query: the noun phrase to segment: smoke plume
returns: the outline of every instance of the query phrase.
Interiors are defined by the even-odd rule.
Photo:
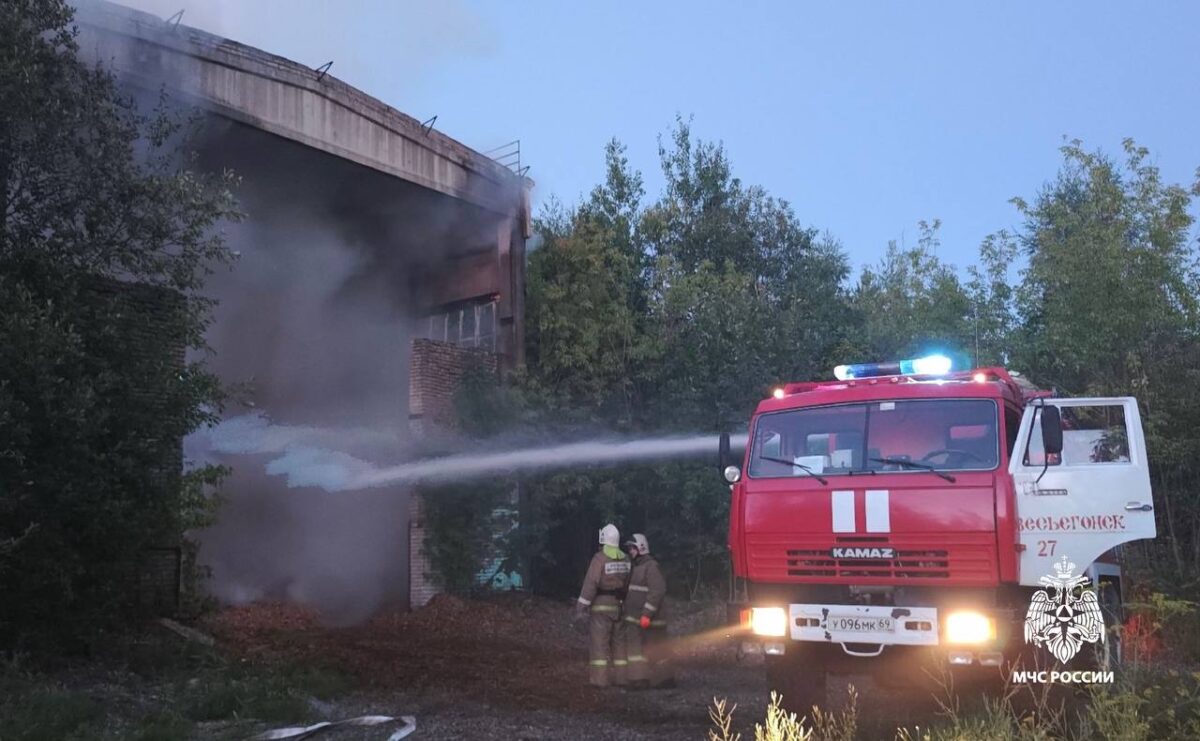
[[[437,79],[437,73],[445,64],[471,58],[485,58],[495,53],[499,35],[482,16],[461,0],[439,0],[435,2],[297,2],[293,0],[120,0],[120,4],[167,19],[182,11],[181,23],[249,45],[262,48],[314,68],[331,60],[335,62],[332,72],[339,78],[382,97],[407,96]]]

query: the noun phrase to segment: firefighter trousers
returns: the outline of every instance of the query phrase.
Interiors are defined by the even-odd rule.
[[[649,629],[642,629],[638,623],[638,618],[627,616],[623,622],[623,628],[628,666],[627,677],[629,681],[646,681],[652,686],[657,686],[674,680],[674,673],[666,622],[659,620],[653,620]]]
[[[626,671],[627,665],[625,645],[622,639],[619,602],[613,597],[597,597],[590,610],[589,683],[594,686],[622,685],[626,683]]]

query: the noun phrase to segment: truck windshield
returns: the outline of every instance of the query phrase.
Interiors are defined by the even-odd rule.
[[[875,402],[818,407],[763,414],[756,423],[749,469],[750,476],[759,478],[881,472],[921,472],[918,467],[904,464],[915,463],[945,471],[994,469],[998,463],[997,405],[991,400],[913,400]]]

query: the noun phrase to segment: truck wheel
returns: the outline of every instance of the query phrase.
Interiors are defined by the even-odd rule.
[[[802,652],[795,651],[783,656],[766,656],[766,670],[768,689],[781,695],[783,707],[801,717],[807,716],[811,719],[813,705],[825,705],[826,672],[823,668],[802,660]]]

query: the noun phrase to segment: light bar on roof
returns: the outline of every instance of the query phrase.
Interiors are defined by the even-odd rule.
[[[834,377],[841,381],[863,378],[898,375],[914,375],[939,376],[948,374],[952,368],[951,358],[936,354],[918,358],[886,362],[840,365],[834,368]]]

